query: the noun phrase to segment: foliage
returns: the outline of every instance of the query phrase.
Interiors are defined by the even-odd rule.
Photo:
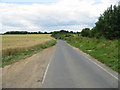
[[[97,22],[95,23],[95,27],[94,27],[90,30],[89,28],[85,28],[81,31],[81,35],[85,37],[90,37],[101,38],[105,38],[111,40],[115,39],[119,39],[120,37],[120,17],[119,19],[120,15],[120,5],[118,6],[114,5],[113,7],[112,5],[106,10],[105,11],[100,17],[99,17]]]
[[[69,31],[61,30],[62,31],[58,31],[52,32],[52,35],[51,36],[57,39],[63,39],[67,37],[67,38],[72,36],[74,32],[70,31],[69,33]]]
[[[92,36],[91,34],[92,37],[97,37],[98,38],[103,37],[107,39],[116,39],[120,38],[120,17],[119,19],[120,15],[120,6],[116,6],[116,5],[113,6],[111,5],[99,18],[97,22],[96,21],[96,25],[91,31]]]
[[[95,58],[101,62],[105,64],[114,70],[120,73],[120,66],[118,64],[119,60],[118,59],[118,40],[114,40],[98,39],[94,38],[82,37],[83,36],[79,37],[78,36],[74,37],[71,37],[66,39],[67,42],[72,45],[78,48],[84,52],[90,55]]]
[[[84,37],[90,37],[90,29],[89,28],[85,28],[81,31],[81,35]]]
[[[84,38],[83,36],[76,34],[78,33],[74,34],[70,34],[72,35],[70,37],[66,37],[64,36],[68,34],[64,33],[66,34],[60,34],[60,32],[59,32],[55,35],[54,35],[57,39],[61,39],[66,41],[73,46],[77,47],[78,48],[84,52],[92,56],[101,62],[105,64],[114,70],[120,73],[120,66],[118,64],[118,40],[108,40],[104,38],[90,38],[85,36]],[[89,28],[88,30],[84,29],[84,30],[89,31]],[[94,31],[96,30],[92,30],[92,32]],[[88,35],[86,34],[84,33],[84,35]],[[58,36],[60,37],[57,36],[56,35],[60,35]]]
[[[3,34],[50,34],[52,33],[38,31],[39,32],[34,32],[22,31],[8,31]]]

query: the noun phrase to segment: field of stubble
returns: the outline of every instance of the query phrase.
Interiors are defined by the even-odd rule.
[[[33,54],[37,52],[42,49],[49,47],[55,44],[55,40],[51,37],[51,34],[30,34],[26,35],[2,35],[2,52],[3,64],[4,66],[4,63],[12,61],[16,59],[19,59],[19,57],[24,57],[24,56]]]

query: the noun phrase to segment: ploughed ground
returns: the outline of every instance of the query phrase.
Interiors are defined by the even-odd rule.
[[[32,56],[22,60],[20,60],[17,62],[13,64],[6,66],[3,68],[2,69],[2,87],[5,88],[41,88],[43,78],[45,70],[47,66],[49,61],[53,54],[55,49],[55,46],[45,49],[42,51],[36,54],[35,54]]]

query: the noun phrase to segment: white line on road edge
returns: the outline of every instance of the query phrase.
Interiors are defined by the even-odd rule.
[[[43,77],[42,84],[44,83],[47,72],[50,65],[51,59],[49,63],[50,64],[48,64]]]
[[[47,71],[48,73],[48,69],[49,67],[51,62],[54,55],[52,55],[48,64],[43,77],[42,84],[44,83],[46,77]],[[55,49],[56,51],[56,48]],[[55,52],[55,51],[54,50],[54,52]]]
[[[118,77],[115,76],[104,68],[92,60],[87,57],[88,59],[89,60],[93,63],[95,64],[106,72],[116,79],[119,80]]]
[[[115,76],[104,68],[92,60],[87,57],[86,56],[87,59],[102,69],[110,75],[116,79],[119,80],[118,77]],[[70,47],[74,47],[72,46],[68,44]]]

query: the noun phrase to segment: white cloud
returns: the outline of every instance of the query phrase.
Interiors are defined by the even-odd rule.
[[[112,4],[115,4],[119,1],[115,0],[59,0],[59,2],[47,4],[26,4],[4,3],[0,3],[0,23],[2,24],[2,28],[1,31],[3,32],[13,30],[23,30],[36,31],[38,30],[49,31],[63,29],[74,30],[80,30],[84,27],[92,27],[94,24],[98,16],[103,13],[104,10],[106,10],[106,8]]]

